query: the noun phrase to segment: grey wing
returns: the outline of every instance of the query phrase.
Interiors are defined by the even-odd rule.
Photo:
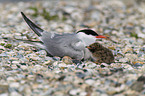
[[[45,45],[47,51],[54,56],[58,56],[62,57],[65,56],[69,56],[75,59],[80,60],[84,57],[84,52],[85,46],[84,48],[82,41],[81,43],[79,39],[75,37],[76,36],[71,34],[67,35],[67,34],[65,35],[56,35],[50,39],[46,38],[42,38],[42,41]]]

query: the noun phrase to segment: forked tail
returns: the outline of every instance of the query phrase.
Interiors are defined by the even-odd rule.
[[[35,24],[29,19],[27,18],[23,12],[21,12],[21,14],[24,19],[29,26],[38,36],[43,36],[41,34],[44,30],[39,27]]]

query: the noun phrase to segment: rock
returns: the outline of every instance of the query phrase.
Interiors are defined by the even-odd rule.
[[[8,77],[7,80],[9,82],[14,82],[16,80],[12,77]]]
[[[2,53],[1,52],[0,57],[6,57],[8,55],[6,53]]]
[[[69,94],[72,95],[76,95],[82,90],[78,89],[73,89],[69,91]]]
[[[27,66],[23,65],[22,65],[19,67],[23,70],[27,70],[29,68]]]
[[[87,96],[87,92],[80,92],[80,94],[78,95],[83,96]]]
[[[19,64],[19,61],[12,61],[13,64]]]
[[[68,56],[64,56],[62,59],[63,62],[67,64],[72,64],[73,62],[72,63],[72,58]]]
[[[0,95],[1,96],[9,96],[8,93],[3,93],[1,94]]]
[[[82,78],[84,78],[86,75],[84,73],[80,72],[76,72],[77,77]]]
[[[0,46],[0,50],[5,50],[4,46]]]
[[[91,63],[88,64],[89,69],[90,68],[92,68],[96,67],[96,64],[91,62]]]
[[[10,83],[9,86],[13,88],[17,88],[21,86],[20,85],[18,82],[12,82],[14,83]]]
[[[91,79],[87,79],[89,80],[85,80],[85,83],[91,86],[92,85],[96,82],[95,81]]]
[[[12,92],[11,91],[10,96],[23,96],[17,92]]]

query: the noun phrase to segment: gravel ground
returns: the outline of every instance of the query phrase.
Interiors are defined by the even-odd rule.
[[[0,96],[144,96],[145,94],[145,10],[145,2],[141,1],[136,2],[137,0],[130,1],[110,0],[111,1],[103,0],[104,1],[99,0],[93,1],[87,0],[69,1],[71,0],[58,2],[56,1],[50,0],[48,1],[26,2],[4,3],[0,3],[0,39],[1,37],[0,44]],[[29,17],[39,25],[43,29],[54,32],[66,32],[70,33],[83,28],[90,28],[96,30],[99,34],[108,36],[118,43],[114,43],[106,40],[98,40],[98,42],[111,49],[115,57],[115,63],[111,63],[110,65],[104,63],[96,64],[90,61],[85,61],[80,64],[76,64],[72,63],[71,59],[64,57],[61,61],[59,57],[55,57],[55,60],[47,56],[45,50],[33,45],[23,41],[16,40],[16,39],[27,40],[39,41],[38,37],[29,29],[27,25],[22,18],[20,12],[22,11]]]

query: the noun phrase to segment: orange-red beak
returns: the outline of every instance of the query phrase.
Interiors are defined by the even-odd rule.
[[[98,36],[95,37],[98,38],[108,38],[102,35],[98,35]]]

